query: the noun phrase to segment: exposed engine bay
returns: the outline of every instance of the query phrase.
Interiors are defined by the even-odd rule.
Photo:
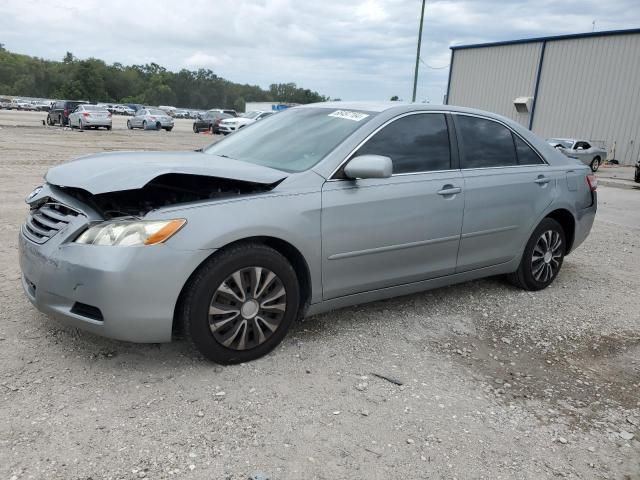
[[[216,199],[267,192],[273,189],[279,182],[272,184],[265,184],[207,176],[173,173],[157,177],[140,189],[117,191],[98,194],[92,194],[83,189],[68,187],[62,188],[65,192],[93,208],[106,219],[129,216],[142,217],[151,211],[162,207],[183,204],[211,199]]]

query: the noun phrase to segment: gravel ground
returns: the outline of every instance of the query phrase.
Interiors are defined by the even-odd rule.
[[[45,114],[0,111],[0,214],[5,226],[0,232],[0,479],[123,479],[142,478],[245,479],[249,478],[486,479],[603,478],[640,479],[640,302],[637,295],[640,266],[640,191],[600,188],[601,207],[592,233],[583,246],[567,258],[558,280],[544,292],[526,293],[494,278],[328,313],[296,325],[280,347],[269,356],[249,364],[221,368],[205,361],[182,340],[162,345],[137,345],[106,340],[62,325],[34,310],[21,291],[16,238],[27,211],[22,199],[37,184],[48,167],[83,153],[124,149],[195,149],[214,141],[215,137],[190,133],[190,121],[178,121],[173,133],[126,131],[123,117],[115,117],[113,132],[77,132],[38,125]]]

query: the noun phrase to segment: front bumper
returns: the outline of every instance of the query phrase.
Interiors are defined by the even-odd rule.
[[[233,126],[222,124],[221,123],[218,127],[218,131],[222,133],[233,133],[237,128],[235,125]]]
[[[214,250],[189,251],[176,249],[166,244],[143,247],[105,247],[77,244],[63,240],[69,231],[76,231],[77,225],[69,225],[68,229],[59,233],[40,246],[28,240],[23,234],[19,233],[19,253],[23,287],[28,298],[41,311],[59,319],[65,324],[89,331],[95,334],[119,340],[144,343],[169,342],[171,338],[174,313],[180,292],[191,274]]]

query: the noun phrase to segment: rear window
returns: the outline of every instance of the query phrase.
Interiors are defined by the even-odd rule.
[[[158,109],[148,109],[148,113],[151,115],[168,115],[167,113],[162,110]]]
[[[84,105],[83,107],[85,111],[98,111],[100,112],[107,111],[106,107],[101,107],[93,105]]]

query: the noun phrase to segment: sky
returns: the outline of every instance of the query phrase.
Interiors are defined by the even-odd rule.
[[[406,101],[411,100],[421,0],[203,0],[175,1],[153,0],[84,0],[80,2],[53,2],[49,0],[3,0],[0,4],[0,42],[11,51],[60,61],[67,50],[79,58],[97,57],[109,63],[140,64],[155,62],[171,70],[208,68],[228,80],[267,87],[272,83],[292,82],[331,97],[346,100],[386,100],[395,95]],[[640,27],[640,2],[636,0],[469,0],[465,1],[427,0],[417,96],[419,102],[442,103],[447,84],[450,46],[551,35],[588,32],[599,31]]]

